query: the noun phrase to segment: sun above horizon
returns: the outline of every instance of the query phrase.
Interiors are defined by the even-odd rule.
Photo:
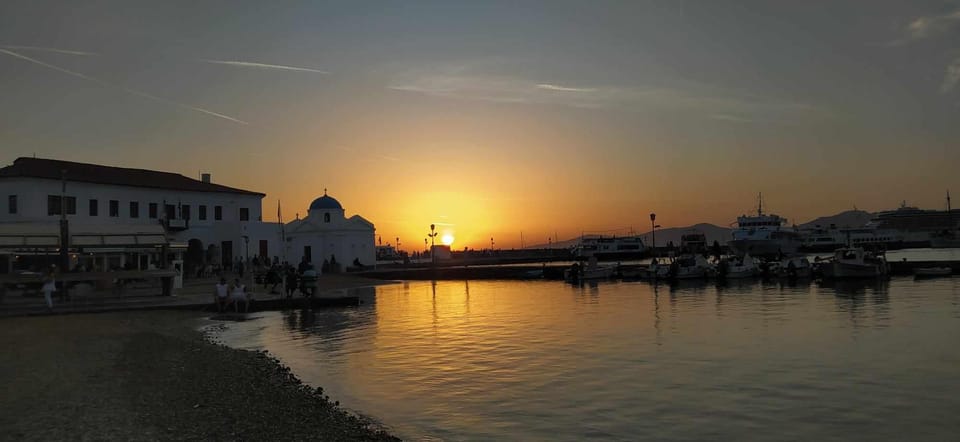
[[[448,246],[453,243],[455,238],[452,234],[444,234],[441,238],[442,245],[443,244]]]

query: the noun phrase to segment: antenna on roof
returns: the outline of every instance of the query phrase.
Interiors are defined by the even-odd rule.
[[[952,210],[951,205],[951,200],[949,192],[949,190],[946,191],[947,210],[949,212]]]

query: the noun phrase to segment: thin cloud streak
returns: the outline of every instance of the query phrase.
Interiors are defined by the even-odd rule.
[[[567,92],[593,92],[597,90],[596,88],[585,88],[567,87],[551,84],[537,84],[537,88],[554,91]]]
[[[331,73],[327,71],[309,68],[291,66],[270,64],[254,62],[217,60],[206,59],[202,59],[201,62],[215,64],[262,69],[278,70],[295,71],[316,73],[325,75]]]
[[[83,56],[95,56],[100,55],[97,53],[84,51],[80,51],[45,47],[10,45],[0,45],[0,48],[11,50],[32,50],[70,55]]]
[[[732,94],[703,85],[690,90],[671,87],[625,86],[596,86],[575,88],[537,83],[522,78],[499,75],[488,75],[441,68],[432,70],[407,72],[387,88],[393,90],[446,98],[504,103],[566,106],[587,109],[651,109],[683,109],[700,111],[708,115],[725,115],[730,122],[734,117],[744,121],[755,115],[775,116],[773,120],[790,119],[800,114],[811,116],[829,116],[826,110],[803,103]]]
[[[249,125],[248,122],[226,115],[198,107],[170,100],[137,90],[109,83],[99,79],[77,72],[66,69],[5,49],[0,49],[0,53],[6,54],[21,59],[64,73],[96,83],[106,87],[116,88],[131,94],[155,101],[202,113],[219,118],[245,125]]]

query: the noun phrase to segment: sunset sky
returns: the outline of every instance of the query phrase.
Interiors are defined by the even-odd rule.
[[[273,219],[279,198],[286,219],[305,214],[309,202],[327,189],[348,211],[371,220],[386,243],[399,235],[404,249],[420,249],[431,222],[457,238],[453,247],[511,247],[544,242],[555,234],[562,240],[587,232],[646,232],[652,211],[664,227],[706,222],[725,226],[755,207],[756,193],[763,192],[767,209],[799,223],[855,207],[866,210],[894,209],[901,201],[927,208],[943,208],[947,188],[960,195],[960,1],[775,2],[759,1],[644,2],[552,1],[321,2],[7,1],[0,2],[0,162],[7,164],[22,155],[178,172],[191,177],[209,171],[217,183],[263,192],[265,220]]]

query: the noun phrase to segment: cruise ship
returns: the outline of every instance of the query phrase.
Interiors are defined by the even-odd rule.
[[[950,205],[950,196],[947,192],[947,210],[928,210],[907,206],[906,202],[902,202],[900,207],[894,210],[879,212],[868,225],[879,230],[889,229],[899,231],[903,237],[904,247],[929,247],[933,238],[940,236],[945,232],[956,232],[960,226],[960,210],[954,212]]]
[[[647,250],[640,236],[614,236],[592,235],[585,235],[580,238],[579,243],[572,248],[572,255],[578,258],[586,258],[595,257],[599,260],[613,260],[636,259],[642,258]]]
[[[795,228],[783,227],[788,223],[786,219],[774,214],[763,214],[762,195],[760,195],[756,216],[743,215],[737,218],[737,227],[732,233],[732,239],[727,244],[733,254],[742,255],[749,254],[756,257],[761,256],[773,256],[783,254],[792,254],[798,251],[802,243],[801,236]]]

